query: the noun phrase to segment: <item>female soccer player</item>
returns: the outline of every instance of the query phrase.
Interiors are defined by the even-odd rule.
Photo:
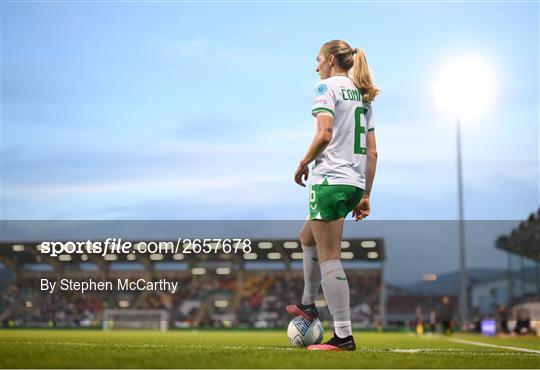
[[[304,290],[301,304],[287,306],[286,311],[293,315],[313,319],[319,316],[314,303],[320,285],[322,285],[324,295],[334,322],[334,337],[324,344],[308,346],[308,350],[355,350],[356,346],[353,338],[350,317],[350,297],[348,283],[340,259],[344,219],[351,210],[357,221],[370,215],[370,194],[375,174],[377,155],[371,103],[380,90],[374,85],[365,55],[361,49],[353,48],[345,41],[333,40],[322,45],[317,58],[317,71],[322,79],[315,88],[312,113],[316,120],[317,132],[307,152],[295,172],[295,182],[304,187],[309,174],[308,165],[314,161],[309,198],[309,216],[300,233],[303,254]]]

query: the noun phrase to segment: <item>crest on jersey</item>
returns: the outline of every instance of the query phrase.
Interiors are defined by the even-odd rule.
[[[315,91],[315,95],[318,96],[323,95],[327,90],[327,85],[325,84],[320,84],[316,87]]]

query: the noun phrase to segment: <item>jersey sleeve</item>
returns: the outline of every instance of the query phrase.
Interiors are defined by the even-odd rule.
[[[367,128],[368,133],[370,132],[374,132],[374,126],[372,116],[372,108],[371,103],[367,103],[363,105],[366,110],[366,113],[365,113]]]
[[[316,86],[314,91],[314,95],[312,109],[312,114],[315,118],[318,113],[328,113],[335,117],[336,95],[327,82],[321,80]]]

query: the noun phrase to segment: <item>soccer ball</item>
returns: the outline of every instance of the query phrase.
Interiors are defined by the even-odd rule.
[[[293,347],[305,347],[314,344],[318,344],[322,342],[324,332],[323,331],[323,327],[321,321],[317,319],[312,320],[299,316],[293,319],[288,325],[287,334],[290,342]]]

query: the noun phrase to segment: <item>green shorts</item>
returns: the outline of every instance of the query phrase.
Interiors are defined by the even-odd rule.
[[[338,185],[312,184],[310,189],[309,206],[309,220],[335,220],[346,217],[356,206],[363,196],[365,190],[351,185]]]

